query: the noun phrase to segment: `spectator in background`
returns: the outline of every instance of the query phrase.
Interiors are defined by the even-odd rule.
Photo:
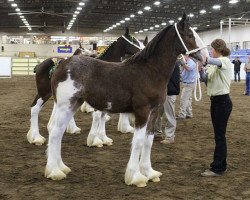
[[[250,55],[248,59],[248,61],[245,65],[244,69],[246,73],[246,88],[245,95],[246,95],[250,96]]]
[[[240,82],[240,67],[242,62],[240,61],[239,57],[236,57],[232,62],[234,65],[234,81],[237,82],[237,75],[238,77],[238,82]]]
[[[177,119],[182,119],[191,118],[193,117],[192,108],[192,96],[195,85],[196,71],[196,63],[189,57],[184,55],[186,62],[183,66],[182,64],[183,69],[181,73],[183,88],[181,93],[180,102],[180,109]]]

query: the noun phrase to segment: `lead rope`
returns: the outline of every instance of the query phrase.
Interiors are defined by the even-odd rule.
[[[200,80],[200,76],[198,67],[198,63],[196,63],[196,76],[195,80],[194,93],[194,97],[195,101],[201,101],[202,97],[202,94]],[[198,83],[199,97],[200,98],[197,98],[197,85]]]

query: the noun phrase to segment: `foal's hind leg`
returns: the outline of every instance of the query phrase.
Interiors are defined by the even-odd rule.
[[[45,177],[50,178],[53,180],[60,180],[66,178],[66,174],[71,171],[63,162],[61,156],[61,141],[67,125],[72,117],[74,113],[71,109],[66,107],[67,106],[58,106],[56,103],[56,108],[55,115],[53,121],[52,128],[49,134],[49,138],[47,154],[48,158],[47,160],[47,164],[45,170]]]
[[[44,137],[40,135],[39,130],[38,117],[40,112],[42,108],[44,103],[49,99],[51,95],[49,94],[46,96],[42,98],[41,97],[38,93],[35,99],[32,104],[31,111],[30,128],[27,134],[27,138],[29,142],[29,143],[37,145],[42,145],[45,141],[46,140]]]

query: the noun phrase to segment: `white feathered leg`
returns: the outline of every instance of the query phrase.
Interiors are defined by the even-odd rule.
[[[69,123],[67,127],[66,132],[72,134],[77,134],[81,133],[81,129],[78,127],[77,126],[75,122],[74,118],[73,116]]]
[[[57,107],[56,109],[56,113],[55,113],[53,126],[50,133],[49,134],[49,138],[47,154],[48,155],[46,168],[45,169],[45,177],[50,178],[53,180],[60,180],[66,178],[66,174],[71,171],[70,170],[63,162],[61,156],[61,141],[64,133],[66,129],[66,124],[68,124],[73,115],[73,113],[70,109],[65,107],[61,108]]]
[[[50,117],[49,121],[47,125],[47,128],[48,132],[51,132],[52,128],[54,124],[54,118],[56,111],[56,103],[54,102],[52,113]]]
[[[108,145],[108,146],[112,145],[113,141],[111,138],[107,137],[106,132],[105,126],[106,124],[106,120],[108,117],[106,116],[109,116],[105,113],[102,113],[101,117],[100,118],[99,124],[97,132],[98,137],[102,140],[103,144]]]
[[[152,169],[151,162],[151,150],[153,142],[154,136],[155,135],[151,134],[145,136],[144,144],[142,149],[142,153],[140,159],[140,172],[148,178],[148,179],[153,181],[154,182],[159,182],[160,180],[160,178],[159,177],[163,174],[160,172],[156,171]]]
[[[131,125],[130,127],[129,116],[129,114],[127,113],[120,113],[119,118],[117,129],[119,131],[123,133],[129,133],[127,132],[134,133],[134,129]]]
[[[103,143],[101,139],[100,140],[97,134],[98,132],[99,123],[101,116],[102,113],[100,111],[96,111],[92,113],[92,119],[93,117],[91,128],[89,134],[87,138],[87,146],[92,147],[90,146],[102,147],[103,145]]]
[[[135,185],[138,187],[145,187],[148,180],[148,178],[142,174],[141,173],[139,167],[139,160],[142,149],[144,142],[146,131],[147,124],[144,127],[139,129],[135,129],[135,131],[132,142],[131,153],[129,161],[127,167],[125,175],[125,183],[128,185]]]
[[[42,145],[46,140],[41,134],[40,136],[39,129],[38,120],[39,114],[42,108],[43,100],[40,98],[39,98],[36,103],[36,105],[31,108],[31,115],[30,124],[30,128],[27,134],[27,139],[29,142],[29,143],[37,145]]]
[[[87,112],[87,113],[95,111],[94,110],[93,106],[92,108],[86,101],[82,104],[81,109],[82,112]]]

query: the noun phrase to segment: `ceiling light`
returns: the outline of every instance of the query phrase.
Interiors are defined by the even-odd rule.
[[[160,25],[165,26],[166,26],[166,23],[164,22]]]
[[[129,21],[131,19],[129,18],[125,18],[126,21]]]
[[[79,5],[80,6],[84,6],[86,4],[84,2],[80,2]]]
[[[120,23],[116,23],[117,26],[122,25]]]
[[[20,18],[24,18],[25,17],[21,15]]]
[[[24,18],[21,19],[22,21],[26,21],[26,19]]]
[[[138,14],[141,14],[139,15],[143,14],[143,11],[138,11]]]
[[[111,30],[114,28],[112,27],[108,28]]]
[[[15,0],[8,0],[9,2],[13,2]]]
[[[172,24],[174,23],[174,20],[169,20],[169,23]]]
[[[136,32],[133,33],[138,34],[137,30]]]
[[[150,10],[152,8],[150,6],[146,6],[145,8],[144,6],[144,10]]]
[[[102,31],[105,32],[107,32],[107,30]]]
[[[159,28],[159,25],[155,25],[156,28]]]
[[[182,18],[183,17],[179,17],[178,20],[180,21]]]
[[[76,14],[77,14],[81,13],[78,11],[73,12]]]
[[[17,4],[14,3],[10,5],[13,7],[17,7]]]
[[[154,28],[155,27],[150,27],[150,30],[153,30]]]
[[[145,29],[143,30],[147,32],[148,30],[149,29]]]
[[[141,33],[144,31],[142,30],[138,31]]]
[[[229,3],[231,4],[235,4],[239,2],[238,0],[230,0]]]
[[[21,10],[18,8],[14,9],[18,12]]]
[[[193,27],[194,31],[195,30],[199,29],[197,27]]]
[[[205,26],[209,27],[211,25],[208,24]]]
[[[155,0],[154,5],[160,5],[160,1],[156,1]]]
[[[116,26],[117,25],[113,25],[111,26],[115,28]]]
[[[82,10],[82,7],[77,7],[77,10]]]
[[[219,5],[214,5],[212,8],[216,10],[220,9],[222,7]]]
[[[22,13],[21,12],[17,12],[18,15],[22,15]]]
[[[133,14],[131,14],[130,17],[133,18],[136,16]]]
[[[74,14],[73,17],[76,17],[78,15]]]
[[[200,10],[200,14],[205,14],[206,12],[206,10],[202,9],[204,10]]]
[[[76,17],[71,18],[74,20],[76,20]]]
[[[123,20],[121,20],[120,23],[125,23],[125,21]]]
[[[31,27],[27,27],[29,28],[27,29],[31,31],[32,30]]]
[[[70,30],[71,27],[67,27],[67,30]]]

